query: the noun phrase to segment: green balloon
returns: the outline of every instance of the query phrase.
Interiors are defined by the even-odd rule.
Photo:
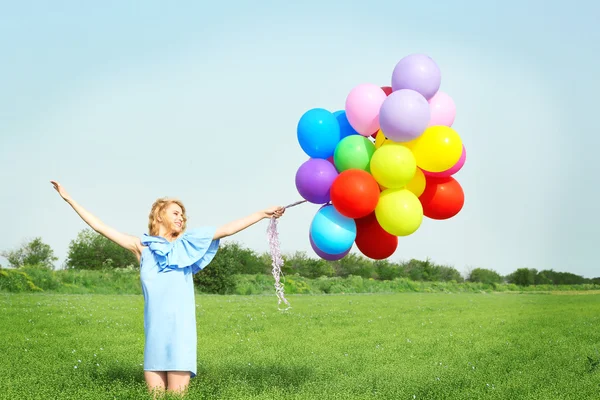
[[[370,173],[370,161],[372,156],[376,149],[374,143],[370,141],[367,137],[360,135],[354,134],[345,137],[337,144],[334,154],[334,163],[337,169],[340,173],[349,169],[359,169],[364,170]]]

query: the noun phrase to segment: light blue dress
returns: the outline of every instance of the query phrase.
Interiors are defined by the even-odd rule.
[[[216,229],[208,226],[185,231],[177,240],[170,242],[162,237],[144,234],[140,240],[145,247],[141,253],[140,276],[144,299],[144,325],[145,335],[144,358],[144,371],[189,371],[192,377],[196,376],[197,366],[197,344],[195,298],[193,275],[201,270],[211,262],[218,250],[220,240],[212,240]]]

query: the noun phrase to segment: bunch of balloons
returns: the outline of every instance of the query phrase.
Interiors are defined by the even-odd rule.
[[[457,109],[452,98],[440,90],[441,73],[437,64],[427,55],[413,54],[400,59],[392,72],[391,85],[382,87],[368,83],[355,86],[347,96],[344,110],[332,112],[322,108],[314,108],[304,113],[298,122],[297,138],[302,149],[310,158],[297,169],[295,181],[298,192],[308,202],[321,205],[310,224],[309,241],[316,254],[327,261],[339,260],[348,254],[355,243],[362,254],[373,259],[389,258],[397,249],[399,237],[411,235],[419,228],[424,217],[439,220],[449,219],[459,213],[464,204],[464,195],[461,185],[453,176],[463,167],[466,159],[466,152],[460,136],[452,127]]]

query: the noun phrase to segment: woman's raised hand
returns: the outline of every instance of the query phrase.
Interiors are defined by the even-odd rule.
[[[67,192],[57,181],[51,180],[51,182],[55,189],[59,194],[77,213],[92,229],[112,241],[124,248],[134,253],[139,260],[141,255],[142,247],[140,239],[138,237],[122,233],[104,223],[98,218],[85,209],[74,200],[70,196]]]
[[[51,180],[50,182],[51,182],[54,187],[54,188],[64,200],[66,200],[70,199],[70,196],[69,195],[63,187],[56,181]]]

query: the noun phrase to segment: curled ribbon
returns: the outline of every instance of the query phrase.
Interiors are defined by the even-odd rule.
[[[280,282],[280,277],[282,274],[281,267],[283,266],[284,262],[280,252],[280,247],[277,226],[277,219],[271,218],[267,231],[272,261],[272,273],[275,280],[275,288],[278,299],[278,308],[283,301],[288,307],[282,310],[284,311],[292,307],[289,302],[285,297],[284,292],[284,285]],[[303,203],[307,200],[302,200],[288,205],[284,207],[285,209],[290,208]]]

